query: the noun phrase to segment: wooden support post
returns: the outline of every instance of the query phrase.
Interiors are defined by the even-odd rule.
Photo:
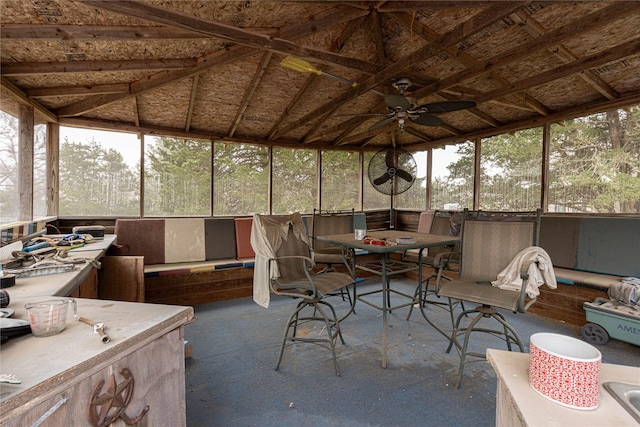
[[[23,221],[31,221],[33,218],[33,178],[34,153],[34,107],[21,104],[19,106],[19,126],[18,149],[18,175],[19,207],[18,220]]]
[[[59,124],[48,122],[47,125],[46,150],[46,211],[48,216],[57,216],[59,213]]]

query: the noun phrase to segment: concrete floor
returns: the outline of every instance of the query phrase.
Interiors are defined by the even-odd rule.
[[[448,340],[427,323],[417,310],[407,322],[408,307],[395,310],[389,315],[387,369],[381,367],[382,312],[359,302],[354,313],[341,323],[346,345],[338,344],[337,351],[341,377],[335,375],[330,351],[317,345],[301,343],[286,347],[280,371],[274,371],[284,326],[297,301],[287,298],[273,298],[269,310],[258,306],[249,298],[233,300],[196,306],[197,322],[185,328],[185,337],[193,344],[193,354],[186,362],[187,422],[189,426],[338,426],[351,427],[388,426],[491,426],[495,424],[496,380],[492,367],[483,361],[466,365],[460,390],[454,388],[459,359],[455,350],[446,354]],[[580,338],[579,328],[532,314],[504,313],[519,332],[528,349],[529,336],[536,332],[554,332]],[[604,363],[640,366],[640,352],[637,346],[613,340],[600,348]],[[429,318],[443,327],[450,328],[448,314],[437,307],[428,306]],[[414,283],[407,280],[393,280],[392,287],[408,293],[413,293]],[[358,286],[358,292],[380,288],[374,280],[367,280]],[[488,346],[504,349],[495,342],[479,340],[476,347],[481,351]],[[347,309],[348,304],[333,296],[331,301],[339,312]]]

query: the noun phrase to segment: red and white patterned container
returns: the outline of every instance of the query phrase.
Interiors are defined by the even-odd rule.
[[[597,408],[599,403],[601,353],[593,346],[583,341],[563,335],[550,333],[535,333],[530,338],[530,351],[529,382],[532,388],[548,399],[567,407],[583,410],[591,410]]]

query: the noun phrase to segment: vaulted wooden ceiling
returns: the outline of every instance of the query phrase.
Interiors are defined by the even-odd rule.
[[[2,110],[15,113],[17,102],[32,104],[41,119],[66,125],[215,140],[313,148],[374,149],[400,142],[408,150],[441,145],[563,120],[567,118],[640,103],[640,2],[560,1],[529,2],[508,1],[236,1],[5,0],[0,3],[1,39]],[[397,121],[369,129],[386,116],[355,116],[351,114],[388,113],[384,95],[398,93],[391,84],[399,78],[409,78],[412,84],[405,93],[419,105],[450,100],[474,100],[476,107],[437,115],[443,122],[437,126],[424,126],[407,120],[402,129]],[[295,71],[280,65],[287,55],[303,59],[324,75]],[[354,85],[331,78],[336,75]]]

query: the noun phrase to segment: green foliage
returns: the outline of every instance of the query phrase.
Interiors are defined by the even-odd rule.
[[[146,139],[145,168],[145,215],[152,216],[184,216],[195,215],[206,216],[210,215],[211,163],[211,143],[207,141],[162,137],[156,138],[152,141]]]
[[[505,134],[483,139],[481,143],[480,182],[480,208],[488,210],[502,210],[506,211],[525,210],[534,210],[540,206],[541,200],[542,128],[533,128],[517,132],[515,135]]]
[[[573,212],[640,213],[640,105],[623,110],[615,110],[571,120],[552,126],[551,139],[549,204],[556,210]]]
[[[549,189],[548,195],[549,211],[573,212],[640,213],[640,106],[634,106],[623,110],[614,110],[551,125]],[[481,140],[480,208],[494,210],[528,210],[538,208],[541,202],[542,152],[542,128],[533,128],[510,134],[505,134]],[[432,183],[432,208],[442,208],[445,203],[457,203],[462,207],[471,207],[473,177],[474,143],[458,145],[457,158],[448,167],[449,175],[442,179],[435,178]]]
[[[268,213],[269,169],[268,147],[245,144],[214,143],[214,214],[218,216],[231,215],[246,215],[256,213]]]
[[[295,212],[312,212],[316,206],[317,194],[317,159],[318,155],[316,150],[295,149],[287,148],[273,148],[273,169],[272,214],[287,214]]]
[[[321,209],[326,210],[347,210],[359,206],[358,198],[359,196],[359,179],[358,168],[359,157],[358,153],[343,151],[326,151],[322,153],[322,179],[321,186],[322,190]]]
[[[106,149],[93,139],[87,143],[69,142],[66,138],[60,148],[60,215],[87,216],[124,215],[137,215],[139,210],[138,194],[139,182],[138,178],[139,174],[129,168],[124,161],[120,153],[112,149]]]

